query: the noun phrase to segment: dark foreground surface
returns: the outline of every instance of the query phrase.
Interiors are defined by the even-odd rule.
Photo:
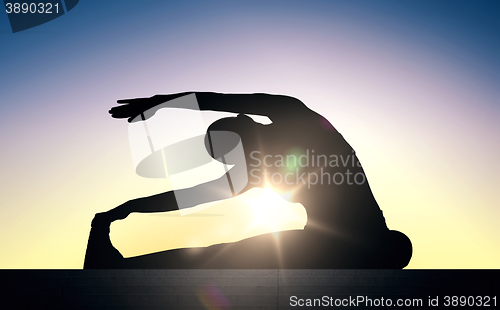
[[[2,309],[210,309],[252,309],[311,308],[306,306],[315,304],[317,308],[361,309],[366,308],[401,308],[405,305],[419,309],[468,308],[479,307],[489,309],[500,308],[500,270],[285,270],[281,269],[257,270],[200,270],[179,270],[0,270],[0,278]],[[429,308],[429,303],[438,304]]]

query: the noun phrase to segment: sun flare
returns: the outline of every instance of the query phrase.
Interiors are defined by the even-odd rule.
[[[293,193],[278,194],[269,187],[255,190],[252,194],[245,197],[245,203],[250,206],[253,213],[253,218],[251,226],[253,228],[257,227],[266,229],[274,232],[282,230],[286,230],[289,222],[297,221],[296,215],[290,212],[290,203],[285,199]]]
[[[303,205],[299,203],[292,203],[286,200],[294,193],[278,193],[271,188],[253,188],[237,196],[217,203],[211,207],[201,206],[195,207],[195,212],[189,212],[183,215],[180,211],[161,213],[134,213],[128,216],[125,221],[117,221],[112,224],[110,236],[113,245],[126,257],[130,257],[179,248],[194,247],[204,247],[216,244],[234,242],[262,234],[273,233],[278,236],[280,231],[305,229],[307,221],[307,214]],[[175,238],[168,237],[175,234]]]

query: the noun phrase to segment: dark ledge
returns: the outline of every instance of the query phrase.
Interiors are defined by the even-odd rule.
[[[257,309],[297,308],[302,304],[313,303],[328,307],[327,303],[344,302],[360,299],[356,309],[366,307],[369,298],[374,303],[386,302],[389,298],[394,304],[399,299],[406,301],[422,300],[422,308],[426,308],[431,300],[437,300],[442,308],[448,298],[451,304],[453,296],[463,296],[462,301],[474,302],[477,307],[480,298],[484,304],[488,298],[491,309],[499,305],[500,279],[500,270],[327,270],[309,269],[305,270],[251,269],[240,270],[232,269],[165,269],[161,270],[145,269],[135,270],[0,270],[0,281],[2,302],[6,305],[10,304],[13,309],[173,309]],[[456,299],[459,304],[462,300]]]

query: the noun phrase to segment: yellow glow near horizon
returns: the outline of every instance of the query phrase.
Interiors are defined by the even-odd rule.
[[[270,189],[254,188],[238,196],[221,202],[213,206],[181,217],[179,211],[163,213],[133,213],[124,220],[114,222],[111,227],[110,237],[113,244],[125,257],[129,257],[177,248],[198,247],[203,247],[215,244],[233,242],[254,236],[278,231],[303,229],[307,221],[307,214],[305,209],[300,203],[291,203],[280,197],[280,195]]]

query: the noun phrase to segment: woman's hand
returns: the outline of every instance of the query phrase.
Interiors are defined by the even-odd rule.
[[[157,95],[150,97],[142,98],[124,99],[116,101],[123,105],[116,106],[110,109],[109,112],[113,118],[128,118],[128,122],[137,121],[143,120],[141,118],[135,119],[142,113],[160,104],[172,99],[173,95]],[[157,111],[150,111],[154,113],[147,113],[147,115],[144,115],[144,119],[150,118]]]

